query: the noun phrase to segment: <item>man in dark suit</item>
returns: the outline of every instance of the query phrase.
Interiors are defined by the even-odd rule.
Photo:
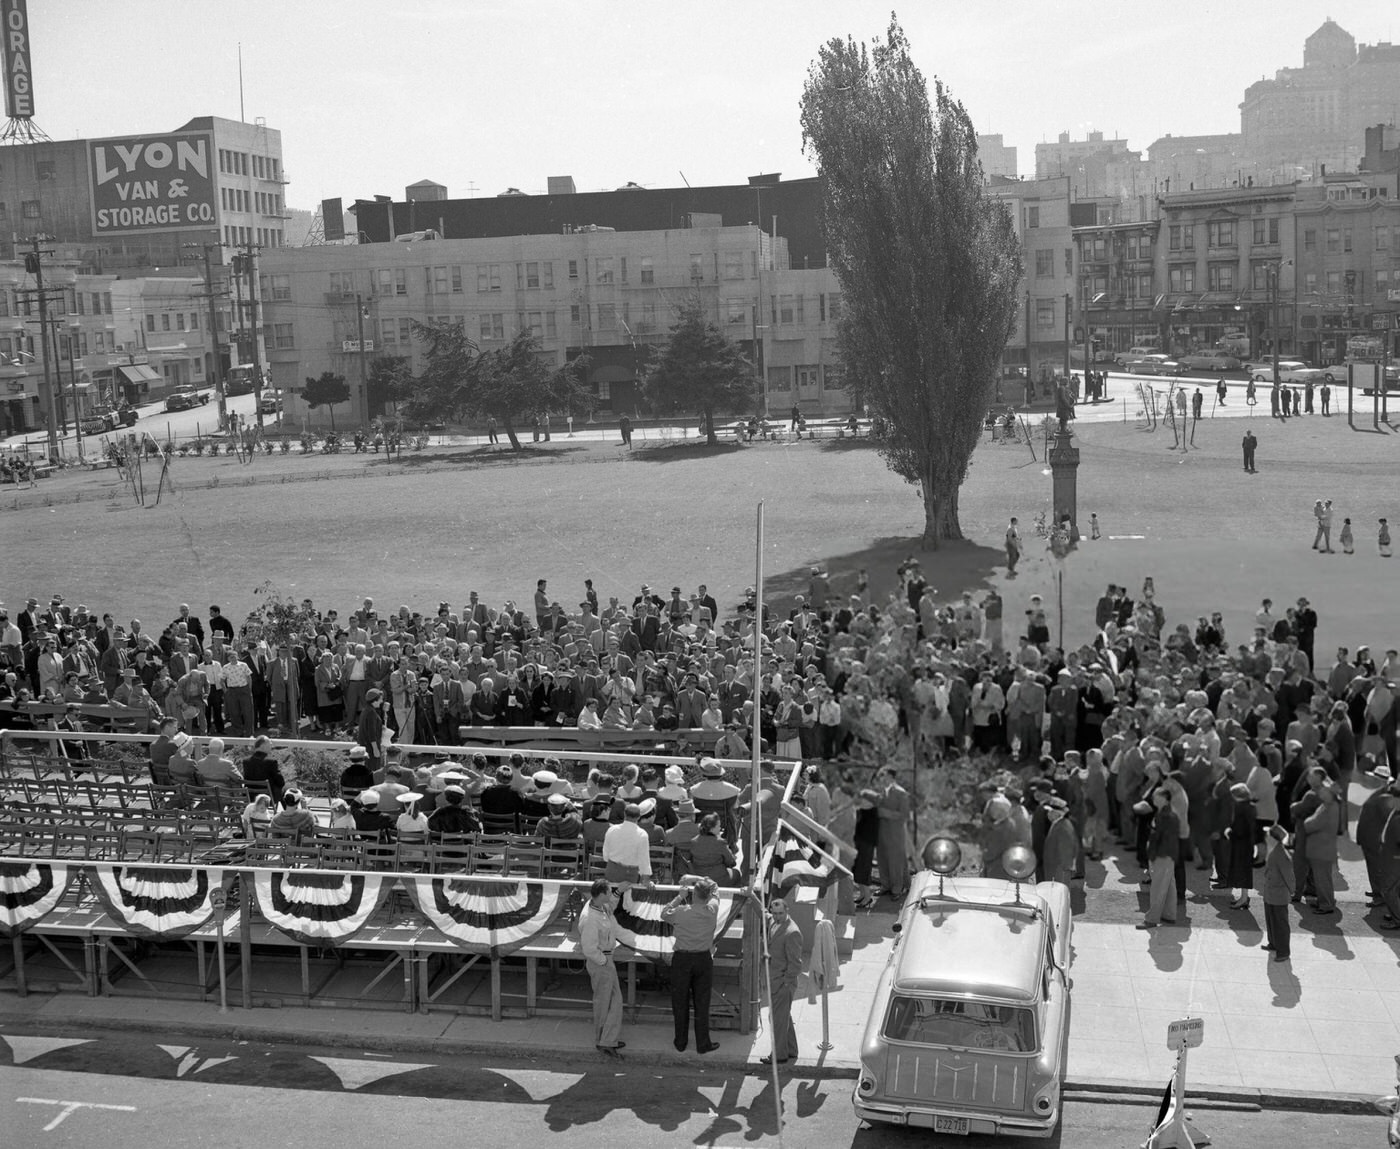
[[[710,620],[712,625],[718,625],[719,615],[716,599],[708,593],[706,584],[699,584],[697,596],[698,606],[710,610]]]
[[[500,700],[493,679],[489,676],[482,679],[477,692],[473,697],[471,706],[474,725],[490,726],[503,724],[499,714]]]
[[[638,613],[632,624],[632,630],[637,636],[641,649],[653,652],[657,650],[659,635],[659,622],[657,617],[652,611],[649,604],[640,604],[638,608]]]
[[[193,636],[200,646],[204,646],[205,634],[203,624],[199,618],[191,615],[189,605],[181,604],[179,608],[179,617],[175,620],[175,624],[183,623],[189,634]]]
[[[735,680],[736,669],[731,665],[725,665],[725,680],[716,687],[725,724],[731,721],[742,708],[749,695],[747,686]]]
[[[284,647],[270,666],[268,676],[272,704],[276,710],[278,724],[294,734],[298,729],[300,710],[300,687],[299,666],[290,649]]]
[[[37,599],[31,597],[27,601],[25,609],[19,613],[16,619],[16,625],[20,628],[22,639],[22,645],[26,645],[30,642],[33,635],[38,631],[40,623],[40,616]]]
[[[701,717],[707,705],[706,695],[698,687],[698,676],[693,673],[685,674],[683,687],[678,693],[676,702],[678,723],[681,728],[698,728],[701,724]]]

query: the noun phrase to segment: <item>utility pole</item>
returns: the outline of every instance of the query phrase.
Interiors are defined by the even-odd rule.
[[[361,295],[357,294],[355,298],[357,321],[358,351],[360,371],[360,393],[357,402],[359,422],[362,427],[368,429],[370,423],[367,370],[367,360],[364,330],[365,309]]]
[[[257,275],[255,261],[255,246],[250,238],[245,244],[244,265],[248,276],[249,298],[248,303],[254,371],[254,392],[257,423],[260,437],[263,424],[261,406],[262,371],[258,337],[258,318]]]
[[[39,306],[41,337],[40,342],[43,353],[43,382],[50,456],[57,461],[59,450],[57,415],[57,402],[50,373],[49,355],[46,343],[47,321],[47,298],[43,287],[42,254],[52,254],[52,250],[41,250],[40,243],[49,237],[37,235],[32,238],[33,250],[25,256],[26,271],[35,276]]]
[[[210,253],[210,248],[221,248],[222,245],[210,243],[199,244],[186,242],[183,246],[188,249],[201,249],[205,272],[206,295],[209,306],[209,328],[212,351],[212,374],[217,398],[220,427],[227,427],[227,402],[219,346],[216,301],[217,295],[212,275]]]
[[[68,356],[70,371],[70,383],[72,395],[76,444],[80,462],[85,461],[81,425],[81,416],[76,383],[75,346],[81,329],[75,322],[70,328],[68,336]]]

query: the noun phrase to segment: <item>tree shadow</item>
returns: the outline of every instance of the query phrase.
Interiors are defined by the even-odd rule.
[[[744,445],[722,440],[712,447],[703,442],[679,441],[671,444],[650,442],[644,446],[634,446],[630,457],[638,461],[653,463],[670,463],[700,458],[709,459],[731,454],[744,449]]]
[[[855,451],[865,451],[878,450],[879,442],[869,437],[845,437],[841,438],[822,439],[819,443],[820,449],[824,452],[847,453]]]
[[[506,465],[527,461],[550,460],[586,451],[585,446],[549,446],[523,445],[518,453],[505,444],[500,446],[489,445],[475,448],[451,448],[435,451],[411,451],[384,458],[371,458],[369,467],[401,466],[410,468],[446,464],[471,467]]]
[[[898,588],[895,570],[911,556],[919,561],[927,581],[936,588],[935,597],[942,601],[956,597],[962,590],[983,591],[991,588],[995,569],[1005,564],[1004,552],[964,540],[945,541],[937,550],[925,550],[920,536],[879,538],[866,549],[835,556],[817,556],[800,566],[769,576],[765,582],[765,598],[774,612],[789,609],[796,594],[809,595],[812,566],[820,566],[827,574],[830,593],[835,605],[857,591],[859,573],[863,568],[868,574],[867,600],[879,604]]]

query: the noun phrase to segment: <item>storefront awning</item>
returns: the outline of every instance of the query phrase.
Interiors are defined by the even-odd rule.
[[[135,384],[163,381],[163,376],[146,365],[119,365],[117,368],[128,382]]]

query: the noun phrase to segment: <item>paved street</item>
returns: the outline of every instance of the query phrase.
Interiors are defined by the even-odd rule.
[[[230,1147],[278,1144],[460,1146],[467,1128],[491,1128],[492,1143],[506,1149],[558,1142],[579,1149],[610,1149],[639,1145],[770,1146],[778,1144],[771,1083],[756,1075],[649,1067],[630,1058],[542,1067],[540,1062],[478,1057],[453,1058],[362,1056],[343,1050],[119,1036],[25,1037],[7,1033],[0,1040],[0,1125],[9,1147],[102,1145],[106,1149],[144,1149],[151,1144]],[[1383,1118],[1205,1106],[1192,1108],[1197,1125],[1228,1149],[1275,1146],[1365,1146],[1383,1139]],[[928,1144],[927,1135],[893,1128],[859,1129],[849,1103],[850,1081],[788,1077],[784,1081],[785,1145],[875,1149]],[[1140,1144],[1156,1115],[1153,1105],[1087,1098],[1068,1102],[1061,1135],[1052,1141],[958,1139],[968,1149],[1025,1149],[1030,1145],[1117,1149]]]

